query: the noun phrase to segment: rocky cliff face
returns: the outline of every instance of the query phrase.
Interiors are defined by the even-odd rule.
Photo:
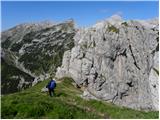
[[[107,101],[112,102],[117,105],[124,106],[135,109],[152,110],[158,110],[158,97],[158,90],[159,86],[158,81],[159,71],[158,67],[159,39],[158,20],[152,20],[144,21],[140,20],[128,21],[124,21],[118,16],[114,16],[104,21],[100,22],[93,26],[89,28],[81,29],[77,32],[74,38],[74,45],[75,45],[72,49],[65,52],[63,58],[62,66],[57,69],[56,77],[60,78],[65,76],[72,77],[75,81],[78,87],[84,87],[84,92],[83,97],[86,98],[99,99]]]
[[[61,65],[64,51],[69,50],[74,46],[73,38],[75,34],[74,23],[72,20],[70,20],[63,23],[55,24],[48,22],[44,22],[36,24],[22,24],[15,27],[6,31],[2,32],[2,41],[1,46],[2,44],[1,57],[2,63],[4,67],[2,69],[2,94],[5,93],[14,92],[21,89],[25,88],[29,85],[32,85],[31,86],[35,84],[39,81],[41,81],[47,78],[51,75],[54,75],[57,67]],[[13,85],[12,83],[17,83]],[[13,71],[18,71],[16,72]]]

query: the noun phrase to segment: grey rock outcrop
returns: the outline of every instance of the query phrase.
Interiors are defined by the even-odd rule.
[[[41,89],[41,92],[48,92],[48,88],[44,87]]]
[[[79,29],[74,38],[74,47],[70,50],[65,52],[63,59],[62,66],[57,69],[56,77],[60,78],[65,76],[73,78],[76,83],[79,87],[85,87],[84,97],[95,98],[111,102],[118,105],[141,110],[158,110],[158,87],[159,89],[158,80],[159,72],[158,67],[159,39],[158,20],[142,21],[138,20],[124,21],[118,16],[114,16],[106,20],[98,23],[92,27],[89,28]]]

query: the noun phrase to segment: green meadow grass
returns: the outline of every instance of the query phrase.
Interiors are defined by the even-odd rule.
[[[43,88],[48,82],[48,80],[39,83],[33,87],[17,93],[2,96],[1,99],[1,118],[22,118],[20,119],[27,118],[42,118],[44,119],[57,118],[64,119],[62,118],[69,119],[74,118],[85,119],[83,118],[93,119],[100,118],[98,119],[104,118],[102,119],[109,118],[121,118],[125,119],[129,118],[131,119],[135,118],[154,119],[158,119],[159,117],[159,112],[150,112],[138,111],[127,108],[121,107],[119,107],[110,103],[102,102],[103,101],[89,100],[85,100],[80,97],[81,93],[83,92],[79,89],[75,88],[72,84],[72,79],[68,78],[63,78],[60,83],[58,83],[56,88],[55,91],[55,95],[54,97],[50,97],[47,93],[41,93],[41,88]]]

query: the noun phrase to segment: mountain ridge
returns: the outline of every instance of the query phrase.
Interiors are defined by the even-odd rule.
[[[146,20],[133,20],[125,21],[119,16],[115,15],[107,19],[97,23],[91,27],[83,28],[75,28],[75,24],[73,20],[70,20],[65,22],[52,25],[52,24],[37,25],[35,24],[31,27],[26,27],[22,25],[20,27],[11,29],[2,33],[2,47],[1,56],[7,64],[11,64],[35,79],[31,83],[32,87],[39,82],[48,78],[56,75],[57,78],[68,77],[72,77],[77,85],[79,87],[84,88],[83,98],[88,99],[98,99],[114,103],[118,105],[140,110],[158,110],[158,86],[159,88],[158,80],[159,72],[158,67],[159,61],[157,61],[159,49],[159,27],[158,19]],[[25,81],[20,76],[18,80],[19,85],[16,87],[25,85]]]
[[[22,71],[33,77],[34,77],[34,82],[33,80],[32,85],[34,85],[38,82],[43,80],[49,77],[50,75],[55,73],[56,67],[60,65],[61,64],[62,56],[64,51],[72,48],[73,44],[73,37],[75,33],[74,26],[74,22],[70,20],[71,21],[66,21],[62,23],[56,24],[45,24],[47,23],[39,24],[26,24],[15,27],[9,30],[2,33],[2,44],[1,57],[8,63],[6,64],[11,64],[15,67],[16,67]],[[22,80],[18,80],[19,82]]]

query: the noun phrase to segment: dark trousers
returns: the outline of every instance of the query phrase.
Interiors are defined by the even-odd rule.
[[[49,89],[49,94],[52,98],[54,95],[54,89]]]

